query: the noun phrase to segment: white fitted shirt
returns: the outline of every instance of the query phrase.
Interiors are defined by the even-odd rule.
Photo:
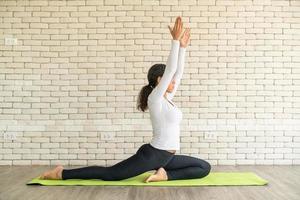
[[[184,66],[185,54],[186,48],[180,47],[180,42],[177,40],[172,40],[172,45],[170,53],[168,57],[165,70],[163,75],[160,80],[159,84],[154,88],[148,97],[148,105],[150,116],[151,121],[153,129],[153,137],[150,143],[153,147],[160,149],[167,150],[180,150],[180,123],[182,119],[182,113],[178,107],[171,101],[173,98],[182,77]],[[174,76],[175,84],[172,93],[167,92],[166,97],[164,95],[167,89]]]

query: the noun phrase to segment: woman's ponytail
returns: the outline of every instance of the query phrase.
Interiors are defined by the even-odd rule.
[[[138,101],[138,107],[137,105],[138,110],[140,110],[144,112],[148,108],[148,104],[147,103],[148,97],[154,88],[152,85],[148,84],[149,85],[145,85],[141,90],[139,94]]]

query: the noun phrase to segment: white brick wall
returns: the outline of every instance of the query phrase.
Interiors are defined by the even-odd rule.
[[[1,0],[0,5],[0,134],[0,165],[53,165],[57,164],[70,165],[112,165],[132,155],[142,144],[150,141],[152,136],[149,113],[142,113],[136,109],[137,95],[143,85],[147,83],[147,71],[152,64],[166,61],[170,48],[170,36],[167,26],[173,23],[179,14],[191,28],[191,43],[187,51],[185,72],[174,101],[183,112],[183,119],[181,129],[181,150],[177,153],[190,155],[205,159],[213,165],[259,164],[300,164],[300,1],[296,0],[163,0],[159,1],[139,0],[78,0],[74,1],[28,0]],[[211,132],[217,134],[217,141],[205,141],[204,134]],[[18,38],[17,45],[5,45],[5,38]],[[103,132],[113,135],[114,140],[104,140],[100,137]],[[17,138],[10,140],[8,136],[15,133]]]

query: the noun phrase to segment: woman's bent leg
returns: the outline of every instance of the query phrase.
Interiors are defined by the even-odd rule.
[[[189,156],[183,155],[174,155],[173,157],[167,164],[164,168],[166,171],[168,176],[168,180],[188,179],[201,178],[202,178],[208,175],[211,169],[211,165],[206,161],[201,159]]]

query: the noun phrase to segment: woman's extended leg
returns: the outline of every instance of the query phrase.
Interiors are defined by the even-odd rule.
[[[136,176],[150,170],[156,169],[168,162],[170,160],[170,156],[167,154],[163,154],[150,148],[149,148],[148,144],[144,144],[138,149],[137,153],[126,159],[114,165],[109,167],[97,166],[91,166],[74,169],[64,169],[62,173],[62,179],[92,179],[113,180],[120,180],[125,179]]]
[[[135,154],[130,157],[112,166],[107,167],[99,166],[91,166],[74,169],[69,169],[63,170],[62,175],[62,179],[91,179],[114,180],[120,180],[135,176],[147,171],[151,170],[151,166],[153,165],[148,165],[139,154]]]
[[[202,178],[208,175],[211,169],[211,165],[206,161],[201,159],[189,156],[183,155],[174,155],[170,161],[164,167],[167,173],[168,179],[169,180],[187,179]]]

